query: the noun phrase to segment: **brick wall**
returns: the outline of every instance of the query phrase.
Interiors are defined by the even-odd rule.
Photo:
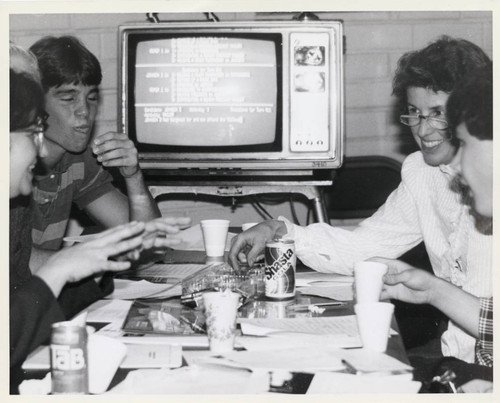
[[[469,11],[385,12],[362,12],[318,13],[321,19],[343,19],[347,46],[345,59],[346,135],[346,156],[378,154],[389,156],[401,160],[414,146],[409,134],[401,133],[401,127],[394,119],[393,100],[391,96],[391,82],[397,60],[406,51],[419,48],[443,34],[465,38],[479,45],[491,56],[492,52],[492,14],[488,11]],[[116,130],[117,100],[117,26],[125,22],[145,20],[145,14],[78,14],[10,15],[10,39],[20,45],[28,47],[41,36],[71,34],[78,36],[101,61],[104,77],[101,89],[103,101],[97,118],[96,131]],[[250,208],[230,209],[217,203],[192,200],[192,208],[188,208],[188,213],[195,216],[208,209],[212,215],[234,214],[236,221],[252,221],[260,217]],[[284,13],[218,13],[220,20],[290,19],[292,15]],[[203,14],[159,13],[160,20],[204,19]],[[276,214],[290,215],[287,205],[280,204],[269,208]],[[169,211],[186,211],[186,203],[172,202],[168,206]],[[305,212],[302,208],[299,213],[304,216]]]

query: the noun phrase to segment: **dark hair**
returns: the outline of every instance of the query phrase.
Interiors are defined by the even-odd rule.
[[[100,64],[96,57],[76,38],[72,36],[66,36],[58,37],[48,36],[39,40],[30,47],[30,51],[37,57],[38,63],[42,78],[42,84],[45,91],[52,87],[58,87],[64,84],[68,84],[99,85],[102,79],[102,74]]]
[[[399,59],[393,82],[393,95],[398,97],[402,107],[406,110],[408,87],[420,87],[429,89],[435,92],[442,91],[450,93],[458,81],[475,69],[489,66],[493,63],[482,49],[473,43],[463,39],[456,39],[445,35],[420,50],[407,52]]]
[[[22,128],[25,128],[35,123],[36,118],[44,115],[44,96],[43,91],[39,84],[29,74],[23,73],[18,73],[10,69],[10,131],[15,131]]]
[[[493,80],[491,67],[476,70],[459,82],[448,99],[447,104],[447,117],[452,134],[455,133],[457,126],[464,122],[470,135],[478,138],[482,140],[493,140]]]

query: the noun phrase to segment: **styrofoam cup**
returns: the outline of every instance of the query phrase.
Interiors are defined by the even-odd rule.
[[[210,257],[219,257],[224,255],[229,224],[230,220],[216,219],[212,219],[208,220],[202,220],[200,223],[202,231],[203,236],[206,255]]]
[[[118,340],[113,338],[96,334],[93,334],[88,336],[88,368],[89,392],[93,394],[100,394],[106,391],[119,366],[125,357],[127,350],[125,344]]]
[[[236,320],[239,298],[239,294],[227,290],[223,292],[207,292],[203,294],[203,298],[210,351],[216,354],[223,354],[233,351],[236,328]]]
[[[354,269],[356,303],[375,302],[379,302],[380,297],[383,286],[383,277],[388,269],[387,265],[382,263],[376,262],[365,261],[361,262],[356,262]]]
[[[242,230],[245,231],[254,226],[258,224],[257,222],[254,222],[250,223],[246,223],[242,224]]]
[[[367,303],[359,303],[354,305],[354,308],[357,320],[358,327],[363,347],[370,350],[381,352],[386,352],[388,340],[390,330],[390,326],[394,309],[394,304],[383,302],[369,302]]]

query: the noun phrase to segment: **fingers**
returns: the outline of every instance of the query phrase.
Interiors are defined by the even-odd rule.
[[[105,166],[117,166],[121,167],[126,166],[137,166],[137,150],[133,142],[124,133],[107,132],[96,137],[93,142],[92,149],[97,156],[97,160]]]
[[[166,247],[170,247],[178,245],[182,243],[183,242],[179,239],[173,238],[156,238],[154,242],[153,247],[158,248]]]
[[[136,167],[138,162],[137,155],[137,151],[135,148],[131,149],[122,148],[118,148],[111,151],[98,155],[97,160],[107,167]]]
[[[384,277],[384,283],[388,285],[395,285],[397,284],[404,283],[410,279],[410,272],[408,271],[402,271],[404,272],[399,272],[387,273]]]
[[[242,233],[232,239],[232,244],[228,255],[228,259],[231,265],[235,270],[239,270],[239,261],[238,256],[244,252],[242,252],[247,244],[247,237],[249,236]]]
[[[152,221],[162,223],[166,225],[177,226],[175,227],[183,228],[191,224],[191,218],[189,217],[161,217],[154,220]]]
[[[145,226],[143,222],[138,222],[134,221],[126,224],[120,225],[111,229],[109,229],[101,233],[94,239],[83,243],[82,245],[100,245],[100,246],[112,244],[131,237],[137,236],[143,233]]]
[[[103,133],[99,134],[94,138],[93,143],[93,147],[94,153],[96,148],[102,148],[105,143],[108,143],[114,141],[125,141],[129,140],[128,136],[126,134],[117,132],[110,131],[110,132]]]
[[[125,270],[130,268],[131,264],[129,261],[107,261],[106,267],[105,267],[103,271],[118,271]]]
[[[258,261],[262,260],[264,257],[263,252],[264,248],[264,244],[263,244],[259,242],[254,244],[248,253],[247,256],[248,265],[251,267],[252,266]]]

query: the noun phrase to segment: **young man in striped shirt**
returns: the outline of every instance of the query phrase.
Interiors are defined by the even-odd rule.
[[[44,37],[29,48],[37,58],[43,86],[47,113],[45,136],[48,155],[42,158],[37,168],[35,181],[32,226],[33,250],[30,264],[32,269],[39,267],[51,253],[46,251],[60,250],[70,215],[72,202],[87,213],[89,217],[104,228],[108,228],[131,221],[150,221],[162,215],[146,186],[138,164],[137,151],[132,141],[123,133],[109,132],[92,135],[99,104],[99,87],[102,77],[100,64],[96,57],[74,36]],[[118,168],[125,182],[127,196],[120,192],[112,183],[113,179],[107,168]],[[156,222],[163,229],[180,224],[183,220],[170,219]]]

